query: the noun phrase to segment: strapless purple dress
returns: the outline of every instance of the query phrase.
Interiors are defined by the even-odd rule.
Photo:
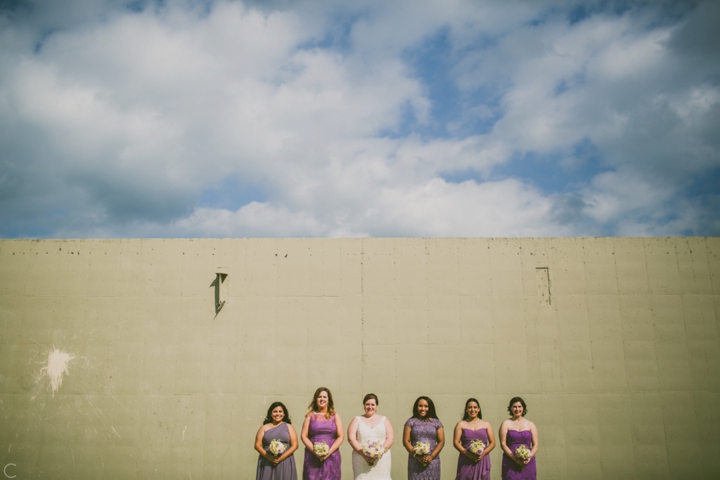
[[[502,480],[536,480],[537,477],[536,462],[535,456],[524,468],[520,466],[505,454],[503,454],[502,469]],[[513,430],[507,430],[506,443],[509,449],[514,452],[516,448],[523,444],[531,451],[532,445],[532,433],[528,430],[520,432]]]
[[[461,453],[458,459],[456,480],[490,480],[491,470],[491,460],[488,454],[478,462],[473,461]],[[489,443],[487,429],[483,428],[476,430],[462,428],[461,443],[464,449],[468,449],[473,441],[480,440],[487,446]]]
[[[304,457],[303,476],[303,480],[341,480],[341,457],[339,449],[334,452],[325,460],[321,461],[310,451],[306,448]],[[326,442],[329,448],[334,443],[338,436],[334,415],[328,420],[316,420],[314,414],[311,415],[308,431],[308,437],[312,443]]]

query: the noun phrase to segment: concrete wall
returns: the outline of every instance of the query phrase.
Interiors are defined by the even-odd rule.
[[[361,397],[371,390],[380,396],[379,412],[389,417],[399,434],[417,395],[432,396],[449,438],[467,397],[479,397],[484,415],[497,430],[511,396],[522,395],[540,432],[539,478],[720,478],[720,239],[687,238],[609,239],[321,239],[0,241],[0,461],[15,478],[254,479],[256,456],[251,443],[270,402],[285,401],[298,429],[316,386],[329,386],[345,424],[362,412]],[[406,456],[398,440],[393,448],[393,478],[406,478]],[[457,453],[449,444],[442,453],[443,479],[454,479]],[[215,315],[216,274],[228,273],[218,293],[228,303]],[[352,478],[348,445],[343,447],[344,478]],[[500,478],[500,449],[492,453],[493,478]],[[302,450],[295,456],[301,469]]]

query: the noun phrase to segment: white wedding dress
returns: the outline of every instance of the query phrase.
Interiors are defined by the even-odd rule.
[[[363,456],[353,450],[352,457],[352,462],[354,477],[355,480],[391,480],[391,453],[389,450],[372,466],[367,463]],[[385,417],[373,428],[365,424],[364,417],[358,416],[356,418],[358,425],[356,438],[361,445],[368,441],[377,441],[384,442],[386,438]]]

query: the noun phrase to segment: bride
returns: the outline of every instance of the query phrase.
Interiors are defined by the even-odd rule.
[[[348,428],[348,441],[353,449],[352,458],[353,471],[355,480],[391,480],[391,454],[389,450],[394,441],[394,430],[387,418],[379,415],[375,415],[379,402],[376,394],[368,393],[363,400],[365,414],[361,416],[356,416],[351,422]]]

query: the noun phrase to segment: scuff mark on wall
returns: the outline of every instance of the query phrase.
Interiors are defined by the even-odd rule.
[[[126,406],[121,402],[113,395],[110,395],[110,397],[123,407],[126,411],[129,411],[128,407]]]
[[[102,415],[104,415],[104,413],[88,399],[88,403]],[[98,413],[94,412],[96,416],[98,416],[99,419],[100,417],[101,416],[96,414]]]
[[[52,393],[54,398],[54,393],[58,391],[62,384],[63,379],[63,375],[69,375],[69,362],[76,357],[57,348],[55,348],[48,353],[47,365],[40,370],[40,378],[47,376],[49,380]]]

